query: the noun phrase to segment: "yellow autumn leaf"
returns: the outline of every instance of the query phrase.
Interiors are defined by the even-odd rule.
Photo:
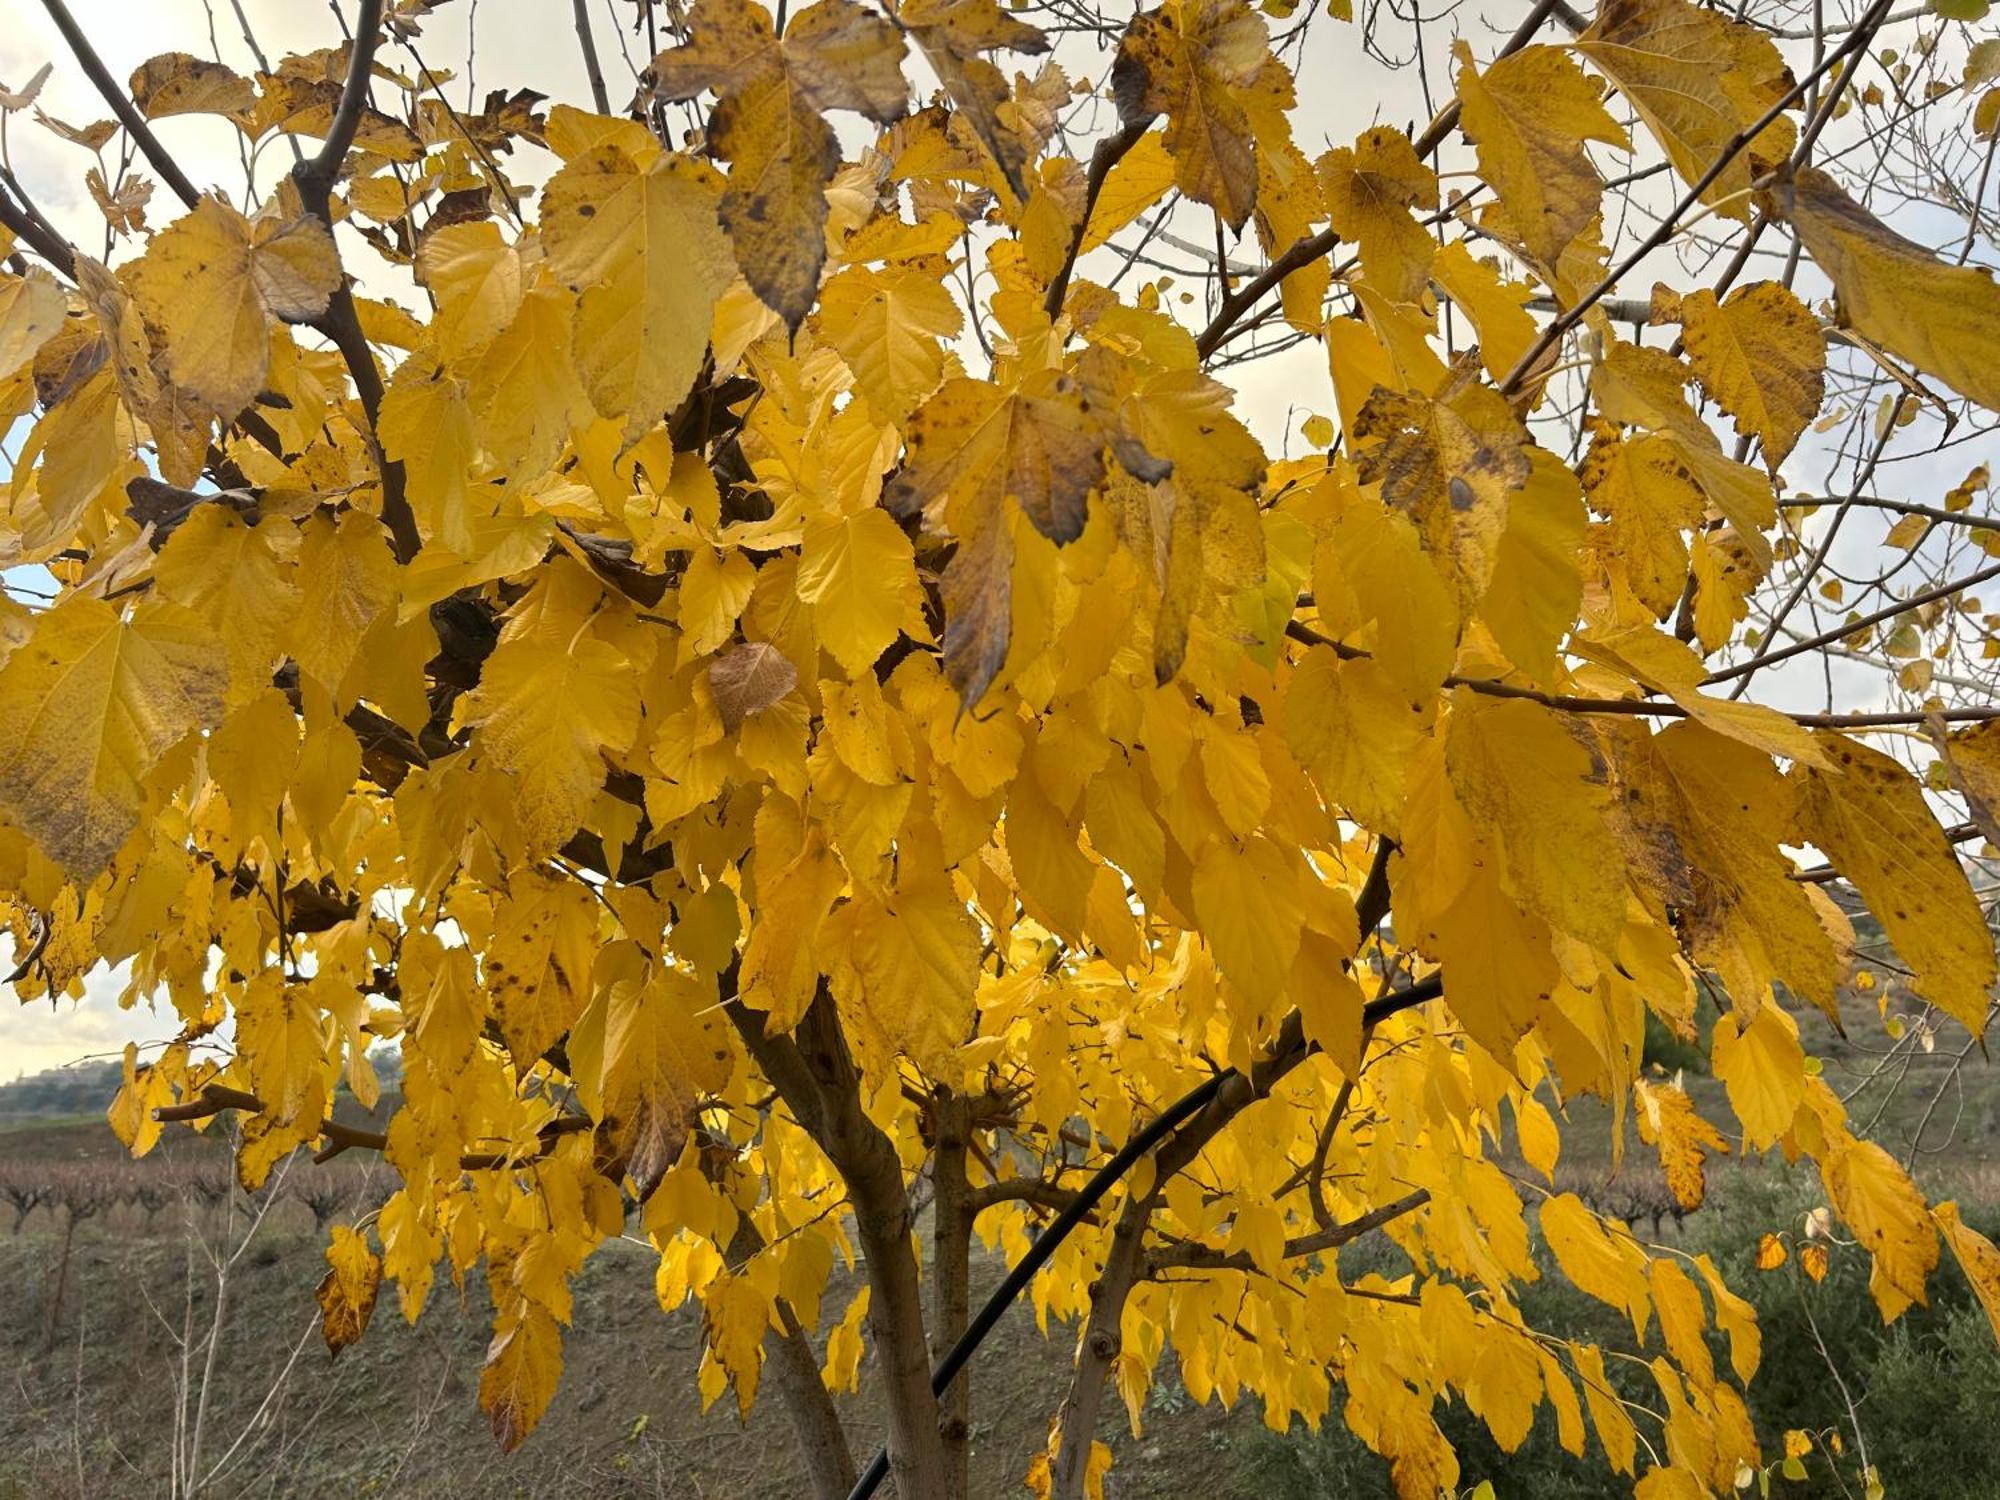
[[[1257,186],[1255,133],[1247,96],[1269,78],[1289,103],[1290,83],[1270,53],[1264,21],[1244,0],[1169,0],[1169,4],[1137,14],[1125,29],[1113,67],[1112,86],[1121,121],[1127,129],[1142,128],[1163,113],[1168,119],[1163,145],[1176,164],[1176,185],[1190,198],[1213,207],[1231,227],[1240,229],[1255,205]]]
[[[1996,967],[1995,948],[1977,897],[1916,780],[1895,760],[1838,734],[1823,731],[1819,737],[1831,767],[1824,771],[1802,765],[1794,774],[1800,789],[1800,830],[1858,887],[1900,955],[1913,971],[1915,988],[1976,1034],[1984,1029]]]
[[[846,362],[860,391],[884,418],[903,419],[939,386],[945,367],[945,342],[959,334],[963,319],[958,304],[932,267],[921,263],[882,269],[852,268],[831,279],[821,291],[819,305],[820,330]]]
[[[1025,169],[1034,144],[1021,128],[1004,72],[986,54],[999,50],[1033,54],[1046,53],[1051,46],[1046,35],[995,0],[900,0],[896,23],[917,42],[936,76],[1013,193],[1024,200],[1028,194]]]
[[[1586,735],[1546,708],[1521,700],[1492,701],[1463,692],[1454,700],[1447,743],[1447,763],[1453,787],[1468,813],[1487,830],[1501,852],[1504,884],[1526,905],[1556,927],[1585,941],[1612,948],[1625,916],[1624,859],[1605,820],[1611,798],[1596,769]]]
[[[1835,285],[1841,322],[1982,406],[2000,410],[2000,289],[1987,269],[1949,264],[1890,228],[1847,195],[1827,173],[1808,166],[1773,188],[1771,197],[1813,259]]]
[[[252,979],[235,1002],[236,1040],[240,1060],[271,1118],[282,1124],[299,1123],[313,1136],[325,1115],[328,1092],[327,1037],[323,1016],[308,986],[286,983],[282,974],[270,969]]]
[[[1453,49],[1462,108],[1462,128],[1477,150],[1481,175],[1493,186],[1514,236],[1533,259],[1553,269],[1567,248],[1589,229],[1598,212],[1603,183],[1582,149],[1587,140],[1630,150],[1629,138],[1603,107],[1601,89],[1560,48],[1530,45],[1482,70],[1475,68],[1469,47],[1461,40]]]
[[[640,709],[638,674],[632,662],[617,646],[590,632],[592,592],[572,579],[557,579],[512,621],[485,666],[479,685],[463,706],[465,721],[476,728],[475,741],[490,763],[509,778],[517,793],[513,811],[530,848],[546,854],[564,842],[582,821],[605,777],[604,752],[629,750],[639,729]]]
[[[1611,1467],[1619,1473],[1633,1473],[1637,1449],[1637,1433],[1617,1391],[1608,1378],[1600,1349],[1593,1345],[1570,1344],[1569,1349],[1583,1387],[1585,1402]]]
[[[1712,1054],[1713,1071],[1726,1087],[1729,1101],[1743,1129],[1746,1148],[1765,1149],[1790,1129],[1805,1091],[1804,1055],[1793,1019],[1775,1005],[1764,1004],[1747,1024],[1734,1014],[1717,1021]]]
[[[519,248],[505,240],[497,225],[490,223],[449,224],[424,237],[416,263],[421,280],[437,301],[437,312],[429,327],[437,354],[452,359],[481,349],[512,320],[524,293],[524,274]]]
[[[1763,31],[1684,0],[1603,0],[1590,26],[1576,39],[1577,50],[1615,83],[1659,141],[1682,178],[1692,186],[1730,146],[1788,93],[1792,78],[1777,47]],[[1740,148],[1703,194],[1703,200],[1737,220],[1748,220],[1752,161],[1775,164],[1791,156],[1797,137],[1796,126],[1782,115]]]
[[[820,644],[853,677],[870,668],[902,630],[920,618],[921,595],[909,539],[886,511],[873,508],[809,526],[804,540],[797,585],[800,598],[811,606],[815,633]]]
[[[607,143],[569,161],[549,182],[542,198],[541,229],[550,267],[579,296],[574,323],[575,363],[584,389],[600,414],[620,421],[627,444],[635,441],[688,393],[706,348],[714,305],[733,277],[733,257],[716,214],[722,186],[713,169],[678,154],[659,153],[643,160]]]
[[[1336,148],[1321,156],[1316,164],[1328,215],[1342,239],[1358,243],[1362,270],[1395,302],[1417,301],[1438,247],[1416,220],[1415,210],[1434,210],[1438,204],[1437,175],[1418,158],[1408,136],[1384,126],[1363,132],[1352,148]]]
[[[1641,1139],[1657,1149],[1669,1189],[1683,1210],[1699,1209],[1705,1197],[1705,1157],[1709,1152],[1728,1154],[1727,1142],[1716,1128],[1697,1113],[1693,1101],[1684,1089],[1674,1084],[1655,1084],[1635,1079],[1636,1121]]]
[[[1583,1292],[1625,1313],[1631,1320],[1635,1338],[1642,1338],[1652,1308],[1647,1283],[1647,1257],[1642,1249],[1622,1227],[1609,1227],[1571,1192],[1548,1198],[1540,1208],[1541,1231],[1564,1276]]]
[[[884,899],[858,894],[822,925],[823,942],[839,954],[832,984],[844,1018],[868,1041],[890,1053],[900,1052],[934,1074],[945,1073],[949,1056],[969,1036],[979,955],[978,931],[970,915],[941,876],[910,871]]]
[[[628,945],[610,950],[603,959],[604,1046],[598,1145],[600,1155],[632,1178],[640,1202],[648,1198],[666,1173],[680,1158],[703,1101],[726,1088],[734,1065],[725,1025],[709,990],[686,971],[653,964]]]
[[[1824,1282],[1830,1267],[1830,1251],[1826,1245],[1814,1243],[1801,1247],[1799,1254],[1800,1266],[1809,1279],[1816,1284]]]
[[[1947,1200],[1932,1207],[1932,1218],[1947,1244],[1951,1249],[1995,1331],[1996,1337],[2000,1337],[2000,1249],[1988,1238],[1964,1223],[1957,1202]]]
[[[862,1325],[868,1311],[871,1289],[864,1285],[855,1294],[842,1318],[834,1325],[827,1338],[826,1355],[820,1376],[830,1391],[851,1392],[856,1388],[864,1347]]]
[[[340,283],[339,261],[327,226],[308,214],[288,221],[268,211],[252,221],[218,198],[204,197],[193,211],[155,236],[132,273],[132,291],[145,315],[165,338],[168,366],[177,382],[226,417],[234,416],[258,394],[270,365],[272,320],[304,321],[320,315]]]
[[[1775,475],[1824,401],[1825,338],[1812,314],[1787,288],[1776,282],[1757,282],[1738,288],[1720,302],[1708,289],[1699,289],[1681,300],[1680,311],[1690,363],[1704,386],[1734,419],[1738,434],[1759,440],[1766,468]]]
[[[1193,885],[1194,901],[1223,973],[1258,1003],[1268,1004],[1284,992],[1292,960],[1298,949],[1302,919],[1297,873],[1278,848],[1262,838],[1240,843],[1225,836],[1209,845],[1194,868]]]
[[[841,154],[824,110],[853,110],[882,125],[902,115],[909,90],[902,75],[903,40],[886,20],[851,0],[818,0],[790,17],[781,40],[773,31],[770,12],[745,0],[698,0],[689,17],[687,42],[656,57],[651,72],[654,90],[665,100],[685,100],[711,89],[718,97],[708,133],[712,149],[733,167],[718,210],[734,244],[736,262],[758,296],[795,330],[815,301],[825,249],[826,191]]]
[[[203,621],[221,643],[229,666],[229,700],[233,706],[269,686],[301,597],[294,570],[295,536],[281,520],[248,525],[223,504],[198,505],[161,548],[154,570],[159,592]]]
[[[1925,1285],[1938,1260],[1938,1234],[1920,1192],[1894,1158],[1874,1142],[1849,1139],[1835,1143],[1820,1162],[1831,1205],[1873,1259],[1870,1288],[1885,1322],[1894,1321],[1912,1302],[1928,1304]]]
[[[550,1312],[536,1304],[523,1302],[514,1312],[497,1318],[495,1335],[488,1347],[480,1379],[479,1402],[503,1451],[516,1449],[538,1425],[551,1402],[563,1368],[561,1334]]]
[[[47,273],[31,268],[25,276],[0,275],[0,374],[10,374],[26,362],[62,328],[66,303],[60,287]]]
[[[368,1244],[365,1234],[345,1225],[334,1225],[325,1255],[329,1269],[316,1290],[316,1298],[321,1310],[321,1332],[330,1354],[336,1356],[345,1348],[359,1341],[371,1319],[382,1273],[382,1260]]]
[[[10,710],[0,717],[0,803],[51,858],[85,881],[99,873],[138,824],[146,781],[176,742],[220,718],[228,672],[214,635],[188,611],[167,601],[142,604],[128,616],[88,596],[74,596],[40,617],[27,639],[0,665],[0,699]]]
[[[518,1072],[525,1074],[552,1044],[568,1032],[591,995],[591,967],[598,947],[598,906],[577,882],[542,876],[517,882],[495,906],[492,938],[482,956],[481,976],[501,1031]]]
[[[1648,1288],[1668,1351],[1694,1388],[1706,1392],[1713,1388],[1717,1376],[1706,1340],[1707,1323],[1700,1292],[1676,1260],[1660,1256],[1648,1266]]]
[[[1844,961],[1781,849],[1792,826],[1790,788],[1765,754],[1692,720],[1672,725],[1652,739],[1649,757],[1629,763],[1621,805],[1638,837],[1625,847],[1634,879],[1683,909],[1690,955],[1722,974],[1741,1011],[1758,1008],[1775,979],[1825,1009],[1832,1008]]]
[[[1634,1490],[1635,1500],[1701,1500],[1709,1492],[1703,1480],[1683,1468],[1651,1468],[1639,1481]]]

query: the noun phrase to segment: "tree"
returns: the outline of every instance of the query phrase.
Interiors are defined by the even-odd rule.
[[[1984,1029],[1995,946],[1957,844],[1997,835],[1992,623],[1969,591],[1996,577],[1985,472],[1901,499],[1875,493],[1883,465],[1992,430],[2000,293],[1982,268],[1996,43],[1886,5],[1787,29],[1671,0],[1537,1],[1507,39],[1413,33],[1430,122],[1308,155],[1294,71],[1318,44],[1389,69],[1378,13],[1175,0],[1125,19],[975,0],[637,7],[647,66],[620,114],[582,2],[575,24],[596,107],[502,90],[459,108],[417,50],[427,6],[363,0],[349,41],[251,71],[174,52],[118,81],[58,0],[44,4],[116,123],[43,125],[96,158],[104,259],[1,178],[0,393],[27,426],[8,488],[9,559],[50,570],[53,598],[9,605],[0,680],[0,853],[26,997],[74,990],[92,963],[127,964],[131,997],[178,1014],[178,1039],[127,1067],[113,1122],[137,1154],[169,1123],[239,1112],[246,1188],[296,1149],[383,1151],[399,1185],[361,1232],[337,1228],[320,1297],[334,1348],[361,1337],[384,1277],[414,1320],[437,1275],[483,1272],[497,1311],[480,1400],[506,1447],[533,1431],[559,1378],[569,1279],[636,1205],[665,1307],[701,1302],[709,1399],[779,1391],[817,1495],[846,1494],[859,1468],[828,1392],[878,1382],[898,1494],[962,1497],[976,1362],[933,1395],[933,1366],[970,1325],[974,1237],[1039,1268],[1036,1307],[1078,1330],[1074,1377],[1029,1483],[1065,1500],[1102,1489],[1101,1411],[1113,1386],[1135,1417],[1168,1350],[1196,1400],[1255,1393],[1274,1422],[1340,1413],[1415,1497],[1460,1483],[1432,1409],[1462,1399],[1511,1447],[1542,1404],[1649,1499],[1723,1491],[1765,1460],[1738,1390],[1759,1364],[1756,1322],[1720,1275],[1551,1188],[1570,1098],[1629,1113],[1689,1209],[1713,1154],[1771,1149],[1815,1162],[1890,1320],[1924,1295],[1944,1241],[1994,1306],[1996,1251],[1859,1130],[1801,1050],[1794,1008],[1835,1009],[1857,939],[1827,880],[1854,885],[1927,1019]],[[1628,1313],[1660,1402],[1635,1411],[1606,1383],[1603,1352],[1522,1324],[1532,1221],[1576,1285]],[[1647,1014],[1709,1051],[1735,1114],[1728,1136],[1640,1060]],[[167,145],[184,114],[229,121],[246,149],[241,201],[201,192]],[[404,1098],[383,1134],[328,1117],[340,1076],[373,1108],[369,1045],[399,1040]],[[1234,398],[1274,370],[1329,408],[1292,433]],[[1371,1235],[1403,1252],[1406,1275],[1342,1275],[1339,1249]],[[834,1257],[860,1255],[867,1285],[848,1307],[821,1305]],[[1897,514],[1886,563],[1842,550],[1874,510]],[[1939,256],[1876,217],[1869,193],[1911,201],[1905,228],[1964,247]],[[3,99],[18,130],[42,77]],[[1842,487],[1792,488],[1809,459]]]

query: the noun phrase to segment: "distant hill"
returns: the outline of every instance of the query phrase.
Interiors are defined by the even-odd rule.
[[[29,1120],[104,1115],[120,1085],[123,1067],[118,1061],[98,1060],[49,1069],[0,1085],[0,1124]],[[369,1059],[386,1094],[393,1097],[399,1089],[401,1074],[400,1053],[390,1046],[372,1048]],[[341,1117],[358,1110],[342,1081],[335,1106],[344,1110]]]
[[[123,1070],[118,1062],[102,1060],[78,1063],[37,1073],[0,1085],[0,1122],[39,1118],[71,1117],[104,1113],[120,1085]]]

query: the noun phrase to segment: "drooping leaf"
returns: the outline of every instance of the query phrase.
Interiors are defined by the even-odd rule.
[[[1700,288],[1679,301],[1689,359],[1702,384],[1735,419],[1737,432],[1760,441],[1766,466],[1774,475],[1820,408],[1824,398],[1825,339],[1809,310],[1780,283],[1761,282],[1738,288],[1719,304],[1712,292]]]
[[[317,1288],[316,1299],[322,1311],[321,1334],[332,1357],[361,1339],[371,1318],[382,1273],[382,1260],[368,1244],[365,1235],[346,1225],[334,1225],[325,1255],[329,1270]]]
[[[1926,1283],[1939,1258],[1938,1237],[1922,1196],[1901,1166],[1878,1143],[1848,1139],[1834,1144],[1822,1161],[1822,1175],[1834,1210],[1873,1258],[1870,1287],[1885,1322],[1893,1321],[1913,1303],[1927,1304]]]
[[[774,33],[768,11],[745,0],[699,0],[688,21],[689,41],[654,59],[654,90],[665,100],[684,100],[712,90],[719,100],[708,125],[711,148],[733,166],[719,215],[734,244],[736,261],[756,293],[794,329],[814,304],[825,250],[826,190],[840,159],[839,146],[824,111],[852,110],[881,125],[901,117],[909,92],[900,72],[904,44],[889,23],[852,0],[819,0],[792,16],[781,39]]]
[[[1964,1223],[1957,1204],[1948,1200],[1934,1206],[1931,1212],[1934,1223],[1951,1249],[1995,1331],[1996,1337],[2000,1337],[2000,1250],[1988,1238]]]
[[[1395,302],[1415,302],[1425,282],[1438,245],[1417,221],[1413,210],[1434,210],[1439,203],[1436,172],[1418,158],[1408,136],[1383,126],[1362,133],[1352,148],[1337,148],[1320,157],[1317,167],[1331,223],[1342,239],[1358,243],[1363,272]]]
[[[1008,119],[1009,92],[1003,72],[986,54],[1002,50],[1034,55],[1050,50],[1046,34],[1002,7],[997,0],[905,0],[895,11],[897,24],[915,39],[940,81],[1018,198],[1029,195],[1025,170],[1031,151],[1017,123]]]
[[[145,783],[171,748],[193,730],[220,719],[228,669],[213,635],[186,611],[167,602],[142,605],[127,618],[99,600],[77,595],[43,615],[26,641],[0,667],[0,697],[10,708],[0,719],[0,802],[50,856],[83,881],[96,876],[138,824]]]
[[[1888,227],[1849,197],[1830,176],[1816,168],[1803,168],[1772,190],[1772,198],[1814,260],[1835,284],[1842,323],[1989,409],[2000,409],[2000,289],[1986,269],[1949,264]]]
[[[604,751],[629,749],[638,730],[640,702],[636,668],[618,647],[588,632],[591,597],[580,588],[553,586],[514,620],[484,667],[477,687],[466,702],[467,721],[478,728],[477,743],[494,766],[512,778],[518,794],[513,813],[531,849],[546,852],[562,844],[581,823],[605,777]]]
[[[575,361],[584,388],[601,415],[621,421],[627,441],[635,441],[688,393],[707,345],[713,307],[732,277],[733,256],[716,213],[723,185],[712,169],[677,154],[658,153],[643,161],[615,145],[604,143],[568,162],[548,183],[543,196],[541,228],[551,267],[579,296],[574,325]]]
[[[1604,0],[1590,26],[1576,39],[1577,50],[1616,84],[1659,141],[1682,178],[1692,186],[1739,136],[1785,97],[1794,82],[1777,47],[1763,31],[1684,0]],[[1739,149],[1703,194],[1703,200],[1738,221],[1750,218],[1748,195],[1755,160],[1771,166],[1790,157],[1797,139],[1796,126],[1782,115]]]
[[[0,373],[11,373],[27,362],[62,326],[65,310],[64,299],[59,285],[45,273],[31,269],[26,276],[0,275]]]
[[[1603,108],[1601,91],[1563,51],[1554,47],[1528,46],[1482,71],[1475,69],[1469,48],[1461,41],[1454,50],[1464,132],[1477,148],[1481,176],[1493,186],[1511,230],[1529,254],[1546,267],[1555,268],[1565,250],[1588,230],[1598,211],[1603,183],[1581,148],[1589,140],[1629,150],[1628,136]]]
[[[1705,1197],[1705,1156],[1712,1152],[1727,1154],[1729,1148],[1718,1130],[1698,1114],[1687,1091],[1675,1084],[1656,1084],[1637,1079],[1633,1086],[1639,1106],[1636,1119],[1641,1139],[1657,1148],[1668,1187],[1683,1210],[1699,1209]]]
[[[1891,758],[1839,735],[1823,732],[1819,738],[1830,764],[1827,769],[1799,768],[1801,831],[1857,885],[1902,958],[1911,966],[1917,990],[1975,1033],[1983,1031],[1996,972],[1995,950],[1978,899],[1915,779]]]
[[[1113,69],[1113,90],[1122,124],[1135,129],[1163,114],[1169,119],[1163,143],[1176,164],[1176,183],[1187,197],[1213,207],[1231,227],[1240,230],[1255,205],[1257,182],[1255,131],[1249,97],[1254,89],[1276,87],[1281,109],[1290,103],[1290,85],[1271,57],[1264,20],[1243,0],[1169,0],[1169,4],[1135,15],[1123,34]]]
[[[481,1372],[479,1402],[503,1451],[512,1452],[534,1430],[546,1412],[562,1373],[561,1335],[552,1314],[538,1304],[523,1302],[513,1316],[499,1320]]]

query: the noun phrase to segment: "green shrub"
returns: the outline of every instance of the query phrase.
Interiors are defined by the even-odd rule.
[[[1773,1477],[1770,1494],[1783,1500],[1815,1500],[1844,1494],[1827,1465],[1838,1461],[1850,1496],[1859,1494],[1859,1460],[1846,1402],[1828,1364],[1829,1357],[1854,1400],[1869,1451],[1890,1496],[1937,1500],[1991,1500],[2000,1494],[2000,1354],[1992,1327],[1947,1253],[1931,1284],[1931,1306],[1913,1308],[1885,1329],[1868,1291],[1869,1257],[1854,1246],[1834,1246],[1826,1280],[1816,1286],[1799,1274],[1796,1256],[1776,1272],[1759,1273],[1752,1263],[1758,1239],[1768,1230],[1797,1228],[1818,1198],[1793,1180],[1749,1165],[1732,1174],[1704,1211],[1690,1217],[1681,1248],[1711,1254],[1731,1285],[1755,1306],[1763,1339],[1762,1365],[1746,1396],[1768,1458],[1780,1456],[1785,1431],[1798,1428],[1816,1436],[1804,1482]],[[1593,1432],[1585,1458],[1574,1458],[1561,1449],[1546,1401],[1527,1440],[1515,1454],[1502,1454],[1479,1419],[1456,1401],[1438,1411],[1439,1426],[1459,1453],[1465,1488],[1490,1480],[1498,1500],[1570,1500],[1628,1493],[1628,1483],[1611,1477]],[[1261,1500],[1316,1500],[1393,1494],[1387,1466],[1339,1423],[1337,1406],[1320,1432],[1258,1433],[1244,1440],[1239,1496]],[[1546,1274],[1523,1297],[1523,1314],[1536,1329],[1613,1348],[1630,1348],[1630,1325],[1562,1280],[1537,1246]],[[1660,1398],[1642,1369],[1614,1359],[1607,1372],[1627,1397],[1657,1408]],[[2000,1210],[1967,1209],[1968,1220],[1990,1236],[2000,1235]],[[1718,1370],[1728,1371],[1727,1344],[1718,1334],[1712,1339]],[[1823,1439],[1838,1431],[1845,1455],[1833,1460]]]

